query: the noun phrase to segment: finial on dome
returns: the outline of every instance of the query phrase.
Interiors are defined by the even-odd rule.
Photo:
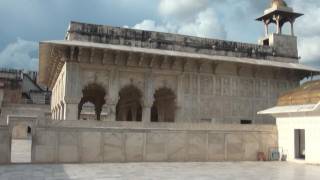
[[[276,7],[287,7],[287,3],[283,0],[272,0],[271,7],[271,8]]]

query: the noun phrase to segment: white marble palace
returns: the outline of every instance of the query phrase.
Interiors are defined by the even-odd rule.
[[[295,13],[283,0],[273,0],[270,6],[258,20],[265,25],[265,36],[256,44],[252,44],[180,35],[74,22],[70,23],[64,40],[46,41],[40,42],[40,60],[38,81],[52,90],[51,104],[49,118],[43,115],[36,117],[20,116],[12,116],[8,110],[7,117],[0,119],[0,163],[11,163],[12,146],[11,139],[15,137],[13,132],[16,127],[29,127],[32,141],[30,156],[32,163],[78,163],[121,162],[182,162],[280,160],[280,146],[286,149],[288,160],[294,159],[292,126],[276,126],[274,117],[260,111],[277,105],[278,98],[286,91],[300,86],[300,80],[320,73],[319,69],[300,64],[297,46],[297,38],[294,34],[294,21],[303,14]],[[307,162],[314,162],[317,151],[309,151],[309,140],[306,138],[306,147],[300,142],[297,155],[306,156]],[[286,23],[290,24],[291,30],[287,35],[282,29]],[[269,24],[276,24],[275,32],[269,31]],[[301,136],[300,140],[304,137],[303,131],[299,131]],[[310,135],[306,128],[306,137]],[[291,95],[288,101],[292,100]]]
[[[294,21],[303,14],[296,13],[283,1],[273,1],[271,6],[258,20],[263,22],[265,26],[265,37],[259,40],[259,44],[251,44],[156,32],[74,22],[71,22],[64,40],[40,42],[40,81],[52,89],[52,102],[51,106],[52,118],[59,120],[94,119],[106,121],[178,122],[246,123],[274,123],[273,119],[267,116],[257,115],[258,111],[274,106],[280,93],[298,86],[300,80],[318,72],[318,70],[299,63],[297,44],[297,38],[294,34]],[[285,23],[291,23],[291,34],[282,34],[282,28]],[[269,32],[268,27],[272,23],[276,24],[276,32]]]

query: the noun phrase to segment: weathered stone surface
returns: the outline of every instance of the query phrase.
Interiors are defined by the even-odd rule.
[[[74,132],[67,132],[61,131],[63,132],[59,132],[59,144],[58,148],[59,155],[58,153],[59,162],[71,163],[72,162],[79,162],[79,156],[80,158],[79,151],[79,142],[78,137],[79,139],[78,133]]]
[[[147,133],[146,142],[145,160],[148,161],[166,161],[167,159],[167,149],[166,144],[168,140],[168,136],[166,133],[160,132],[159,133],[155,132],[150,132],[152,133]]]
[[[168,161],[172,161],[177,162],[182,161],[186,161],[188,157],[187,154],[187,133],[185,132],[171,132],[167,134],[166,144],[167,142],[167,155]]]
[[[143,158],[145,149],[144,148],[145,142],[145,138],[146,134],[144,133],[137,133],[131,132],[133,133],[126,133],[125,136],[125,153],[126,161],[129,162],[136,162],[145,160]]]
[[[191,133],[191,132],[187,134],[187,144],[188,142],[187,149],[187,153],[188,161],[206,161],[207,155],[207,134],[205,133]]]
[[[236,133],[232,134],[226,134],[226,152],[226,160],[233,161],[237,161],[244,160],[243,156],[245,151],[244,150],[243,135],[239,133]]]
[[[245,152],[244,153],[244,159],[248,160],[252,160],[253,161],[257,160],[257,153],[261,151],[263,152],[260,146],[260,142],[261,140],[259,136],[261,135],[254,133],[247,133],[249,134],[244,134],[243,137],[244,148]]]
[[[211,161],[221,161],[225,160],[225,134],[221,133],[209,133],[208,136],[208,160]]]
[[[89,132],[91,131],[85,132],[86,131],[82,132],[81,133],[81,161],[84,162],[102,162],[103,158],[102,159],[101,145],[102,147],[101,140],[101,133],[99,132]]]
[[[55,146],[38,145],[34,147],[33,146],[32,152],[34,155],[32,162],[39,163],[55,163],[56,161],[56,155],[57,151]]]
[[[277,144],[277,139],[276,128],[273,126],[254,126],[232,125],[192,124],[184,124],[160,123],[161,127],[157,127],[152,123],[143,125],[139,122],[133,123],[129,123],[113,122],[113,127],[108,126],[102,127],[105,123],[100,123],[99,129],[94,122],[77,121],[79,127],[70,126],[71,121],[65,121],[69,123],[50,124],[46,127],[36,128],[34,138],[32,150],[33,162],[43,163],[48,162],[70,163],[79,162],[83,163],[98,162],[161,162],[206,161],[241,161],[256,160],[257,156],[257,152],[263,152],[267,155],[270,148]]]
[[[104,162],[124,162],[125,160],[125,134],[123,133],[103,133],[104,143],[104,154],[103,159],[104,157]]]

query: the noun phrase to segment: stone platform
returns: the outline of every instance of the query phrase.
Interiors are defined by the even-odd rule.
[[[83,180],[87,179],[94,180],[102,179],[107,180],[119,180],[124,179],[128,180],[133,179],[148,180],[152,179],[155,180],[160,179],[173,180],[191,180],[195,179],[200,180],[212,180],[216,179],[221,180],[230,179],[234,180],[235,179],[239,180],[243,179],[250,180],[270,180],[268,179],[279,180],[285,179],[288,180],[295,179],[302,180],[306,179],[311,180],[316,179],[320,179],[320,167],[308,165],[276,162],[242,162],[238,163],[230,162],[225,162],[223,163],[137,163],[103,164],[87,164],[41,165],[16,165],[0,166],[0,179],[3,180],[30,180]]]

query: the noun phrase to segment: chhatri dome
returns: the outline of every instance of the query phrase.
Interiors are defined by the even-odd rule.
[[[271,7],[271,8],[276,7],[287,7],[287,3],[283,0],[272,0]]]

